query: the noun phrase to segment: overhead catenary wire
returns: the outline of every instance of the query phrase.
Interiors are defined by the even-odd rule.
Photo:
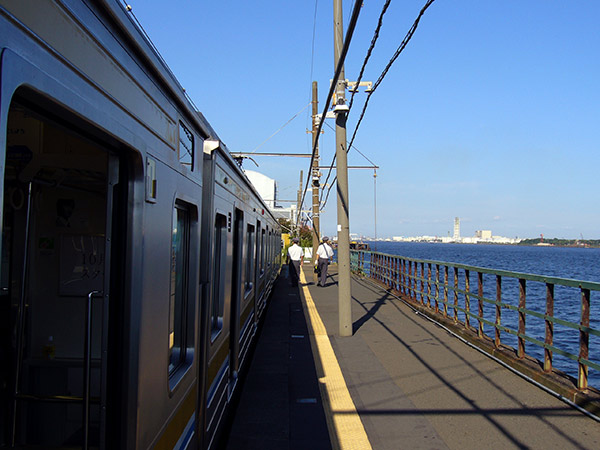
[[[302,109],[295,114],[284,124],[270,136],[260,144],[251,151],[250,153],[254,153],[255,152],[267,142],[276,135],[284,128],[290,123],[303,111],[311,104],[309,101],[309,103],[305,105]]]
[[[121,4],[123,8],[128,14],[132,21],[157,57],[176,84],[181,90],[196,112],[200,110],[196,105],[186,89],[182,86],[170,67],[158,49],[141,23],[133,11],[133,7],[125,0],[121,0]]]
[[[330,167],[329,167],[327,175],[323,185],[326,185],[333,170],[333,167],[336,159],[334,154]],[[354,145],[351,147],[358,152],[362,156],[372,165],[375,167],[377,165],[372,161]],[[327,198],[331,188],[337,179],[337,175],[333,180],[327,192]],[[322,202],[325,195],[324,192],[321,195],[320,202]],[[335,129],[330,125],[326,123],[326,124],[331,130],[335,131]]]
[[[310,102],[312,102],[312,86],[314,66],[315,52],[316,32],[316,28],[318,5],[318,0],[315,0],[315,5],[313,17],[313,29],[312,34],[311,55],[310,74],[309,81],[308,85],[310,86],[309,91],[308,97]],[[312,120],[308,121],[311,116],[307,110],[306,121],[307,125],[310,123],[312,127]],[[307,139],[307,147],[311,146],[310,139]]]

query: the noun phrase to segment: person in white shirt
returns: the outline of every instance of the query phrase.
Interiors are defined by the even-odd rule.
[[[322,242],[319,246],[317,250],[319,279],[318,286],[325,287],[326,283],[327,276],[328,266],[333,257],[334,252],[332,248],[328,243],[329,239],[328,237],[323,237]]]
[[[298,286],[298,283],[301,265],[303,262],[304,253],[302,248],[298,245],[300,241],[299,242],[299,238],[296,237],[292,239],[293,245],[288,248],[288,258],[289,272],[292,286]]]

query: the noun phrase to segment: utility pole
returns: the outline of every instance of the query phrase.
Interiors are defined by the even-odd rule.
[[[297,234],[299,238],[300,236],[300,222],[301,208],[303,180],[303,172],[301,169],[300,173],[300,177],[299,188],[297,198],[297,202],[296,221],[295,225]]]
[[[337,81],[334,110],[336,117],[336,155],[337,163],[336,167],[337,177],[337,215],[338,219],[337,232],[339,294],[338,298],[339,320],[339,333],[341,337],[352,336],[351,294],[349,220],[349,204],[348,187],[346,122],[348,109],[345,99],[346,81],[343,66]],[[343,44],[342,0],[334,0],[334,69],[336,68],[342,52]]]
[[[319,191],[320,181],[319,160],[318,137],[318,86],[316,81],[312,82],[312,124],[313,146],[315,152],[312,169],[312,192],[313,196],[312,203],[313,227],[312,240],[312,265],[316,265],[317,257],[316,253],[319,245],[320,233],[320,210]],[[313,270],[313,281],[317,281],[318,276]]]

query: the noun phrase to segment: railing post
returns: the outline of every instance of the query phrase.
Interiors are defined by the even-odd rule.
[[[413,300],[414,295],[413,288],[413,275],[412,277],[413,271],[413,263],[412,261],[408,261],[408,284],[409,298]]]
[[[424,283],[425,277],[425,266],[423,262],[421,262],[420,267],[421,265],[420,287],[421,285],[420,291],[421,305],[425,306],[425,281]]]
[[[470,329],[470,271],[466,269],[464,270],[465,276],[465,322],[464,324],[466,329]]]
[[[397,294],[400,294],[400,258],[396,257],[394,262],[395,276],[394,278],[395,282],[395,290]]]
[[[402,258],[401,263],[401,291],[405,296],[406,294],[406,260]]]
[[[435,281],[435,310],[436,314],[439,313],[439,264],[436,264]]]
[[[548,346],[553,346],[553,333],[554,324],[550,319],[554,317],[554,285],[546,282],[546,308],[545,331],[545,344]],[[552,372],[552,363],[553,355],[551,350],[546,347],[544,350],[544,372]]]
[[[496,275],[496,316],[495,325],[496,323],[495,332],[495,347],[499,348],[501,344],[501,333],[499,328],[498,328],[501,324],[501,312],[502,290],[502,279],[500,275]]]
[[[453,313],[455,323],[458,323],[458,297],[459,269],[456,267],[454,267],[454,315]]]
[[[449,270],[448,266],[444,266],[444,305],[443,309],[444,313],[443,314],[445,318],[448,316],[448,304],[449,300],[448,296],[449,276]]]
[[[377,280],[378,264],[378,255],[376,254],[372,254],[371,267],[371,269],[372,279]]]
[[[428,266],[427,275],[427,305],[430,309],[431,307],[431,284],[432,268],[431,263],[428,263],[427,268]]]
[[[374,253],[371,254],[370,269],[370,275],[371,279],[376,279],[376,272],[377,268],[376,267],[377,255]]]
[[[525,354],[525,340],[523,337],[526,333],[526,314],[524,310],[526,307],[526,280],[521,278],[519,280],[519,317],[518,334],[519,332],[518,341],[518,352],[517,354],[518,358],[524,358]]]
[[[581,361],[583,359],[587,360],[589,357],[589,333],[588,329],[590,325],[590,289],[581,289],[581,317],[580,340],[579,362],[578,381],[578,389],[583,390],[588,389],[588,366]]]
[[[483,322],[484,312],[483,297],[484,293],[483,282],[483,273],[478,272],[478,316],[479,320],[478,335],[482,339],[484,335]]]

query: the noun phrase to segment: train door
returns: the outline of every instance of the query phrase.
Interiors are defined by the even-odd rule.
[[[230,347],[229,351],[230,359],[229,364],[230,368],[230,372],[229,394],[231,395],[237,382],[239,366],[240,336],[240,312],[242,289],[241,283],[242,283],[243,240],[244,236],[243,229],[244,223],[243,212],[236,208],[234,214],[233,239],[232,287],[231,292],[230,327]]]
[[[75,132],[59,115],[41,115],[14,101],[9,111],[4,183],[0,303],[8,313],[3,319],[8,326],[1,336],[2,372],[1,446],[17,446],[105,448],[107,398],[108,342],[113,338],[108,329],[112,221],[119,165],[116,157],[94,141]]]
[[[256,228],[255,271],[255,288],[254,292],[255,312],[256,322],[258,323],[262,313],[260,302],[261,294],[262,290],[261,285],[261,261],[262,243],[263,245],[261,230],[261,221],[257,220],[256,224]]]

